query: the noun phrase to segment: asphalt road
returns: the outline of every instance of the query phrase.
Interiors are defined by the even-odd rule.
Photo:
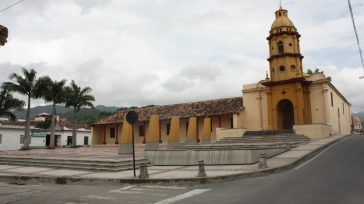
[[[287,203],[291,204],[310,203],[330,204],[341,203],[349,204],[356,203],[364,203],[364,136],[353,136],[338,143],[326,150],[310,161],[289,171],[262,177],[193,186],[138,185],[19,185],[13,185],[5,183],[0,183],[0,203],[31,204],[36,203],[69,204],[119,203],[136,204],[153,203],[157,204],[184,203],[196,204],[201,203],[217,204],[244,203],[253,204],[257,203],[282,204]]]
[[[282,173],[268,176],[209,185],[204,185],[204,188],[213,189],[199,196],[188,199],[178,203],[200,204],[207,203],[219,203],[230,204],[234,203],[261,204],[281,204],[285,203],[304,204],[310,203],[329,204],[341,203],[346,204],[364,203],[364,136],[352,136],[338,143],[326,150],[310,161],[289,171]]]

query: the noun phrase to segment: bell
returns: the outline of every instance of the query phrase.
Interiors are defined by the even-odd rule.
[[[5,27],[1,25],[0,26],[0,45],[3,46],[7,41],[8,33],[8,29]]]

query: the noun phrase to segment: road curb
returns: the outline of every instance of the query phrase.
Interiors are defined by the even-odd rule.
[[[65,185],[66,184],[134,184],[163,184],[186,185],[193,185],[198,184],[232,180],[235,179],[242,179],[255,177],[277,173],[289,170],[307,161],[312,158],[318,154],[322,151],[340,141],[350,136],[351,135],[347,135],[330,142],[326,144],[290,163],[289,164],[273,168],[270,168],[253,172],[242,173],[218,176],[213,176],[201,178],[196,177],[184,178],[160,179],[151,178],[145,179],[134,178],[122,179],[114,179],[92,178],[65,177],[51,176],[38,176],[16,175],[9,175],[11,176],[3,175],[0,176],[0,181],[20,185],[31,184],[44,183]]]

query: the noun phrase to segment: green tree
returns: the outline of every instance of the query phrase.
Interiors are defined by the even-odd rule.
[[[77,114],[81,109],[83,107],[89,107],[94,108],[94,106],[92,102],[96,100],[95,99],[92,95],[88,94],[93,90],[89,87],[81,88],[80,86],[76,85],[74,81],[72,80],[71,84],[65,88],[66,103],[66,107],[73,107],[73,121],[72,142],[72,147],[76,147],[77,145],[77,134],[76,130],[77,124],[76,118]]]
[[[4,89],[3,88],[0,92],[0,116],[4,116],[14,121],[16,120],[16,117],[12,111],[13,110],[22,110],[24,105],[25,105],[25,102],[15,98],[13,96],[8,90]]]
[[[10,81],[11,80],[15,82],[4,82],[2,86],[3,88],[12,92],[17,92],[23,95],[27,96],[27,106],[26,121],[24,139],[24,143],[20,150],[29,150],[30,148],[29,146],[31,142],[30,127],[30,111],[31,99],[40,98],[44,92],[45,87],[42,85],[46,84],[42,82],[42,78],[37,79],[37,72],[33,69],[28,69],[22,68],[22,74],[12,73],[9,77]]]
[[[57,115],[56,106],[57,104],[61,104],[65,102],[65,86],[66,80],[56,81],[57,80],[52,81],[49,77],[44,77],[43,82],[46,88],[43,94],[42,93],[42,98],[44,98],[46,102],[51,102],[52,104],[52,112],[50,128],[51,132],[50,133],[50,140],[49,147],[47,148],[54,149],[55,147],[55,128],[57,121]]]
[[[45,121],[40,121],[35,124],[35,127],[43,129],[49,129],[51,126],[51,117],[49,116],[48,115],[45,119]]]

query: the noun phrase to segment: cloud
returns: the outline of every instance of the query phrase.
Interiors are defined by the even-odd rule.
[[[213,80],[215,79],[222,74],[222,70],[220,67],[209,65],[198,65],[196,66],[189,66],[185,68],[181,71],[181,76],[185,77],[189,79],[196,79],[209,80]]]
[[[97,0],[73,0],[80,6],[81,6],[83,15],[88,13],[90,9],[95,8],[103,7],[107,5],[112,1],[108,0],[101,0],[103,1]]]
[[[268,53],[267,37],[274,18],[274,12],[278,7],[277,2],[265,1],[230,0],[226,2],[219,0],[187,0],[183,1],[173,0],[107,0],[103,1],[91,0],[65,0],[61,1],[33,0],[24,2],[1,14],[1,23],[9,28],[9,39],[5,46],[0,48],[0,80],[4,81],[10,73],[19,71],[22,66],[35,67],[40,75],[48,75],[58,80],[64,78],[69,81],[73,79],[82,86],[90,86],[96,98],[96,104],[124,106],[139,106],[151,104],[165,104],[235,96],[241,96],[241,84],[254,83],[264,78],[269,65],[267,61]],[[353,110],[364,110],[361,100],[364,96],[356,87],[360,87],[363,80],[356,80],[357,75],[364,75],[360,63],[348,9],[345,1],[300,1],[286,0],[283,7],[288,9],[289,15],[301,34],[301,51],[304,56],[304,70],[317,66],[332,76],[334,85],[353,103]],[[364,6],[360,0],[352,0],[358,30],[360,37],[364,31],[364,13],[360,12]],[[13,1],[5,0],[0,2],[0,7],[4,7]]]
[[[181,92],[188,88],[188,87],[193,86],[193,82],[182,77],[174,76],[170,78],[166,80],[166,81],[163,85],[164,88],[170,91],[175,92]]]

